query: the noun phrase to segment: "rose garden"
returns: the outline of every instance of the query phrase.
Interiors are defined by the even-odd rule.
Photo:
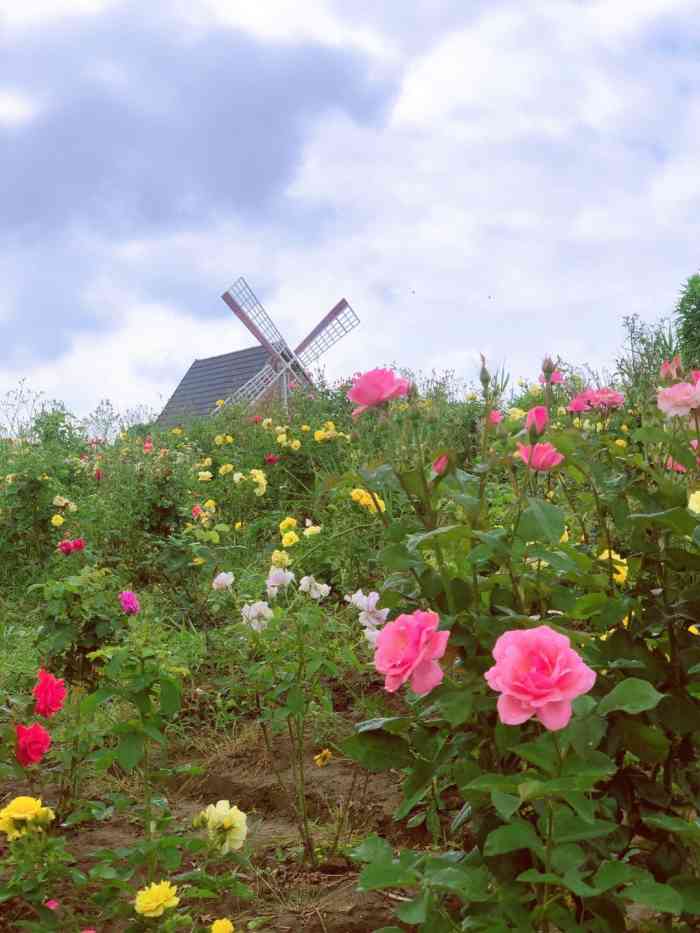
[[[525,384],[513,385],[483,362],[476,391],[457,396],[447,380],[420,380],[387,368],[361,373],[345,385],[292,394],[287,413],[272,404],[253,413],[222,405],[214,416],[165,429],[136,425],[107,437],[87,437],[61,412],[45,412],[25,435],[2,442],[0,510],[4,610],[0,671],[0,929],[46,931],[383,931],[550,931],[695,930],[700,925],[700,763],[700,373],[674,354],[602,385],[550,356]]]

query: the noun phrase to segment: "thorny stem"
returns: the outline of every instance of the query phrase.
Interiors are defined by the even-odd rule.
[[[359,773],[357,769],[354,769],[352,781],[344,804],[339,814],[335,835],[330,852],[331,858],[336,852],[339,844],[341,833],[345,826],[346,821],[351,804]]]

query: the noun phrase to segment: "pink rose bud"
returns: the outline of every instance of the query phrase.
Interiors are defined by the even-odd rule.
[[[445,472],[449,465],[449,456],[445,454],[437,458],[436,458],[432,464],[432,469],[435,474],[441,475]]]
[[[541,435],[544,431],[549,421],[549,414],[546,406],[536,406],[528,411],[526,418],[526,425],[531,435]]]
[[[60,906],[60,902],[54,899],[50,899],[44,902],[44,906],[48,909],[53,911],[57,910]]]
[[[489,412],[488,419],[489,424],[494,426],[500,424],[503,420],[503,413],[495,409]]]

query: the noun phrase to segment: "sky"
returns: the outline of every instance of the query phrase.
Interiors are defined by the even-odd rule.
[[[621,317],[635,312],[648,322],[670,314],[683,281],[700,267],[700,22],[696,0],[220,0],[172,0],[167,5],[117,0],[0,0],[0,392],[24,380],[82,416],[107,397],[118,407],[162,407],[193,360],[247,347],[255,342],[219,297],[238,275],[244,275],[290,344],[297,343],[342,296],[361,318],[361,325],[324,357],[326,374],[333,379],[392,362],[425,372],[451,370],[467,382],[476,378],[480,353],[518,376],[535,378],[545,353],[599,368],[610,365],[622,340]]]

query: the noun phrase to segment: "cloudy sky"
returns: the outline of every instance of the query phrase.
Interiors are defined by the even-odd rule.
[[[240,274],[245,275],[290,343],[298,341],[342,295],[361,316],[361,326],[327,355],[327,373],[338,376],[391,361],[425,370],[450,368],[473,379],[480,350],[518,375],[536,375],[544,351],[600,366],[610,361],[621,338],[620,317],[636,311],[649,321],[670,312],[682,281],[700,266],[700,28],[697,0],[181,0],[160,4],[115,0],[0,0],[0,391],[22,378],[84,414],[105,396],[123,408],[145,402],[159,409],[193,360],[253,343],[218,296]]]

